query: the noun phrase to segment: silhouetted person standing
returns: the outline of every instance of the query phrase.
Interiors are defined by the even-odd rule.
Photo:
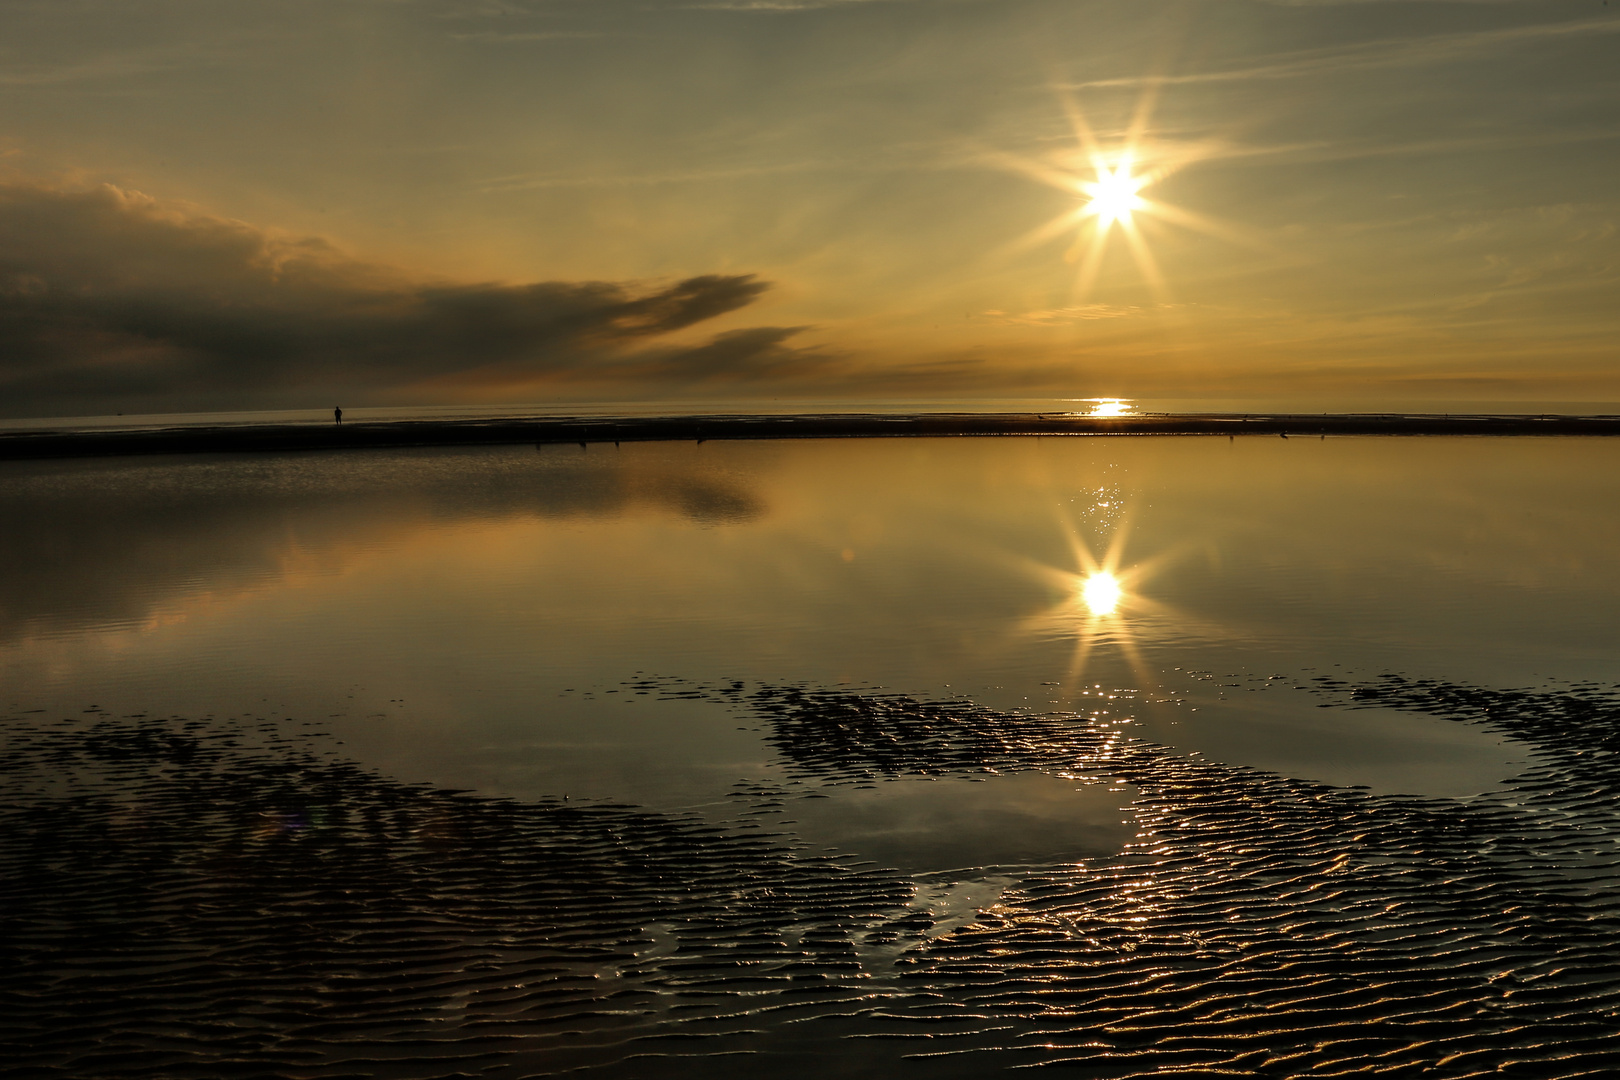
[[[342,420],[342,411],[341,407],[334,407],[334,419],[336,424],[341,424]]]

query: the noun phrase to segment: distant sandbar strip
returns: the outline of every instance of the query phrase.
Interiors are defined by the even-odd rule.
[[[1329,435],[1620,436],[1620,416],[1380,414],[1285,415],[1155,414],[1106,417],[1063,413],[925,413],[921,414],[747,415],[612,418],[568,417],[370,421],[316,424],[254,424],[114,430],[52,430],[0,433],[0,460],[182,453],[217,453],[443,446],[813,438],[1057,436],[1324,436]]]

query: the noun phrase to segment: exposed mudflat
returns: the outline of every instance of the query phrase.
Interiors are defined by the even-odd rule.
[[[0,1076],[19,1077],[979,1076],[1011,1066],[1064,1066],[1080,1077],[1366,1075],[1596,1077],[1620,1072],[1620,814],[1620,696],[1596,689],[1497,691],[1387,677],[1362,686],[1321,682],[1323,703],[1425,712],[1492,727],[1533,747],[1531,768],[1488,794],[1466,799],[1383,796],[1207,762],[1072,717],[997,713],[968,704],[803,688],[637,684],[660,695],[706,698],[764,724],[788,779],[737,785],[729,812],[682,816],[602,803],[513,802],[403,785],[354,765],[329,738],[298,722],[24,714],[4,718],[0,799]],[[920,853],[930,782],[957,794],[935,804],[961,845]],[[967,849],[978,865],[948,867]]]

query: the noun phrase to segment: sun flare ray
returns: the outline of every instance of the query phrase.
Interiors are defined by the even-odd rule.
[[[1149,246],[1139,230],[1128,226],[1123,232],[1144,278],[1158,301],[1162,303],[1168,302],[1168,287]]]

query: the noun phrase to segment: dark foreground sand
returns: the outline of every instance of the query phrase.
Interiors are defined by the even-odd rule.
[[[1620,695],[1588,686],[1558,692],[1500,691],[1387,677],[1358,686],[1319,682],[1322,703],[1426,711],[1527,741],[1534,765],[1521,777],[1475,800],[1383,796],[1200,761],[1069,716],[1007,715],[964,704],[798,687],[633,683],[651,698],[701,696],[764,728],[791,782],[737,787],[731,821],[719,823],[625,806],[509,802],[402,785],[355,766],[305,723],[33,714],[6,717],[0,808],[0,1076],[55,1077],[977,1077],[1012,1066],[1052,1066],[1076,1077],[1613,1076],[1620,1071],[1620,805]],[[833,786],[914,775],[987,777],[1018,770],[1087,772],[1136,785],[1139,833],[1120,855],[909,878],[881,866],[809,850],[793,834],[794,803]],[[964,918],[946,919],[949,895],[978,897]]]
[[[0,460],[161,453],[320,450],[352,448],[674,440],[935,436],[1123,435],[1620,435],[1620,417],[1559,416],[1361,415],[1143,415],[1104,417],[1064,413],[958,414],[743,415],[679,417],[595,418],[564,417],[347,422],[343,424],[252,424],[118,430],[52,430],[0,432]]]

